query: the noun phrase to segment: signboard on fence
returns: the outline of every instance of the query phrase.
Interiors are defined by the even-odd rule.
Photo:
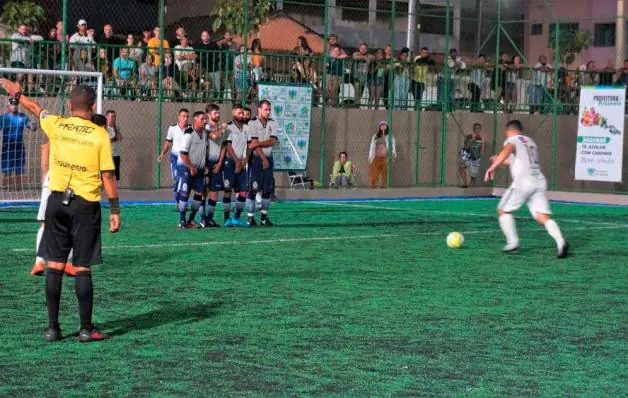
[[[259,100],[265,99],[271,101],[271,116],[278,124],[278,142],[273,150],[274,169],[278,171],[302,171],[306,169],[311,128],[312,112],[312,86],[300,84],[281,84],[260,82],[258,86]]]
[[[580,180],[614,182],[622,182],[622,167],[625,101],[626,87],[603,87],[582,87],[580,95],[580,106],[577,139],[577,148],[575,170],[575,179]]]

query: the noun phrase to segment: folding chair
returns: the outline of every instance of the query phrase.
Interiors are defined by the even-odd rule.
[[[304,172],[296,173],[298,172],[288,172],[288,177],[290,185],[290,189],[293,190],[299,186],[303,189],[310,189],[310,185],[311,183],[309,179]]]

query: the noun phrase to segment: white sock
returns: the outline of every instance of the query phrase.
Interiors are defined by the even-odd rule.
[[[37,255],[37,254],[39,251],[40,244],[42,239],[44,230],[44,226],[42,224],[39,229],[37,234],[36,243],[36,261],[39,262],[43,262],[44,260],[42,257],[38,256]]]
[[[514,217],[508,213],[499,216],[499,221],[500,227],[507,240],[507,244],[511,245],[518,244],[519,240],[516,229]]]
[[[558,225],[555,221],[550,219],[550,220],[546,222],[544,226],[549,234],[556,242],[557,246],[562,247],[565,243],[565,241]]]
[[[73,250],[72,248],[68,256],[67,263],[72,263],[73,265]]]

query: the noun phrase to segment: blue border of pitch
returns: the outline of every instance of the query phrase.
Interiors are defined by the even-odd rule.
[[[318,202],[339,203],[381,202],[400,202],[423,201],[471,200],[491,200],[499,198],[490,194],[486,196],[475,196],[471,197],[465,196],[446,196],[424,197],[405,197],[383,198],[378,197],[364,198],[328,198],[306,199],[289,199],[280,201],[283,203],[314,203]],[[173,203],[173,200],[155,201],[145,200],[147,201],[121,201],[121,206],[145,206],[168,205]],[[39,201],[17,201],[15,202],[0,202],[0,209],[5,208],[20,208],[39,207]],[[553,200],[550,202],[555,203],[571,205],[581,205],[601,207],[628,207],[628,205],[623,205],[599,203],[580,202],[576,201]],[[103,207],[108,207],[108,203],[103,203]]]

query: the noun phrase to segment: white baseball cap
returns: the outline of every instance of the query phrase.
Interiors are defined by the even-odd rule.
[[[87,25],[87,21],[84,19],[80,19],[78,22],[77,26],[86,25]]]

